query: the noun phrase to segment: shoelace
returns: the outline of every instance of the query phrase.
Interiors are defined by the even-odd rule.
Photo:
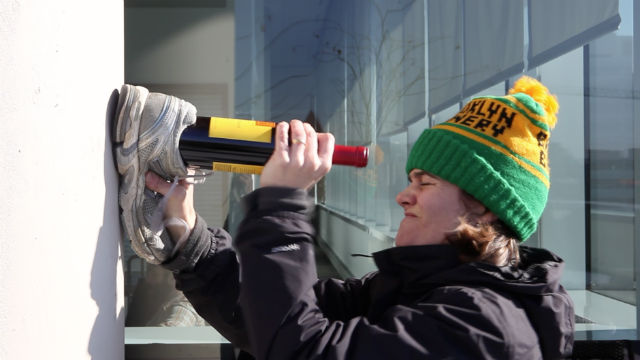
[[[195,172],[192,174],[188,174],[180,178],[181,179],[185,180],[189,180],[191,184],[200,184],[204,183],[209,176],[213,175],[214,171],[205,171],[201,169],[190,169],[190,170]],[[175,177],[174,180],[175,182]]]

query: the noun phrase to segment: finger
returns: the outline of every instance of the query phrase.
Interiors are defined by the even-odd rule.
[[[163,195],[167,195],[165,194],[170,190],[171,184],[166,182],[163,178],[151,171],[148,171],[145,175],[145,183],[148,188]]]
[[[289,123],[285,122],[281,122],[277,124],[276,129],[275,151],[286,151],[288,148]]]
[[[179,185],[185,188],[188,192],[192,191],[193,185],[197,184],[198,183],[195,177],[196,171],[195,169],[189,167],[188,169],[187,167],[187,176],[184,178],[179,180]]]
[[[335,143],[335,139],[333,135],[329,133],[321,133],[317,134],[318,140],[318,156],[322,164],[328,167],[326,171],[331,167],[334,149]]]
[[[295,160],[301,166],[304,162],[304,153],[307,141],[306,134],[302,121],[294,119],[290,123],[291,144],[290,149],[290,156],[291,160]]]
[[[318,144],[317,133],[309,123],[304,123],[304,128],[306,135],[306,152],[305,154],[308,159],[317,159],[318,155]]]
[[[290,125],[286,122],[281,122],[277,124],[276,131],[276,135],[274,153],[275,155],[280,157],[287,161],[290,159],[288,154],[289,148],[289,131]]]
[[[183,179],[178,182],[178,184],[184,188],[188,196],[193,193],[194,184],[191,177],[186,179]]]

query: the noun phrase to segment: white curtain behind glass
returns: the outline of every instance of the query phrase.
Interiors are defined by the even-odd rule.
[[[429,114],[434,114],[481,90],[520,73],[524,70],[524,17],[525,10],[521,1],[500,0],[428,0],[428,6],[429,86]],[[619,27],[618,0],[530,0],[527,8],[529,27],[528,69],[531,69],[581,46]]]
[[[583,45],[605,34],[617,29],[621,21],[619,14],[619,4],[617,0],[529,0],[528,4],[529,12],[529,68],[537,66]]]
[[[428,18],[428,37],[429,55],[428,84],[429,112],[434,113],[460,100],[463,86],[463,75],[462,52],[463,46],[462,23],[462,11],[463,7],[462,0],[430,0],[428,4],[427,14]]]
[[[491,0],[466,0],[464,10],[464,45],[463,49],[464,59],[464,77],[463,96],[468,97],[480,90],[484,89],[524,70],[523,53],[523,40],[524,36],[523,17],[523,3],[519,1]]]
[[[479,90],[490,86],[524,70],[523,53],[524,28],[523,23],[523,3],[518,1],[492,0],[458,0],[454,1],[440,0],[429,0],[428,5],[429,73],[429,114],[437,113]]]

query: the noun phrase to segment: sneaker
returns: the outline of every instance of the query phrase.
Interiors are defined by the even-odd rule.
[[[119,202],[123,227],[135,253],[150,263],[161,264],[171,256],[174,245],[163,225],[158,230],[153,227],[153,217],[162,196],[153,192],[145,187],[145,174],[149,169],[168,180],[187,176],[187,169],[180,155],[178,147],[180,136],[184,129],[196,121],[196,108],[190,103],[175,97],[158,93],[151,93],[144,87],[129,85],[123,85],[121,89],[113,127],[114,148],[118,171],[120,175]]]

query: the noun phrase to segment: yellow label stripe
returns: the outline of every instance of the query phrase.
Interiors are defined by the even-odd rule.
[[[272,123],[252,120],[246,120],[215,117],[211,117],[209,127],[209,137],[258,142],[265,143],[272,143],[272,138],[273,128]]]
[[[256,174],[261,174],[264,166],[257,165],[237,164],[233,163],[229,163],[213,162],[212,168],[214,171],[231,172],[237,173]]]
[[[435,128],[443,126],[448,127],[447,131],[451,131],[485,145],[508,156],[518,163],[518,164],[531,173],[544,183],[546,187],[551,186],[546,172],[541,170],[536,164],[532,164],[528,159],[520,157],[519,155],[514,153],[509,149],[505,149],[503,144],[497,142],[493,139],[487,139],[486,135],[472,132],[468,130],[468,128],[454,124],[448,123],[440,123]]]

